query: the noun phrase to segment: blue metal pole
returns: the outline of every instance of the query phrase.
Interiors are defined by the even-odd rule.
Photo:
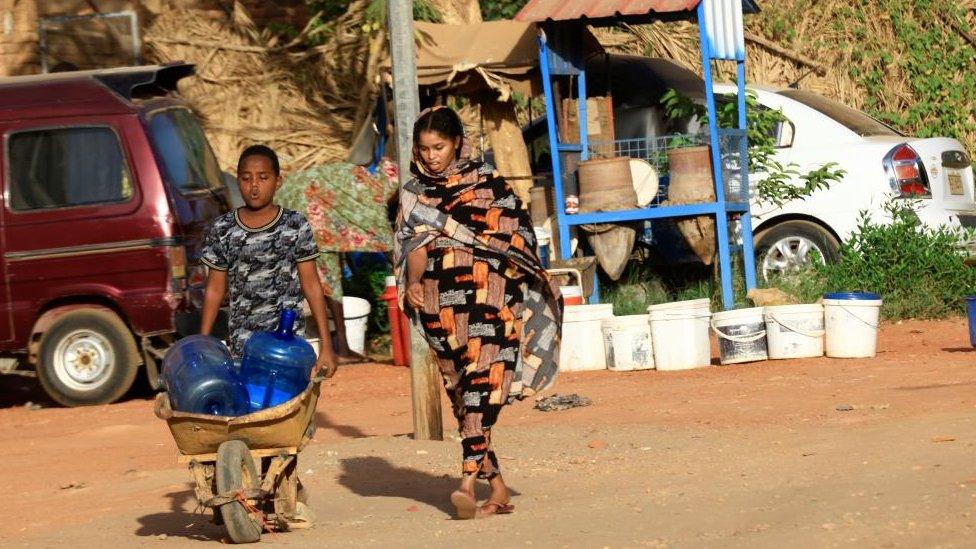
[[[742,257],[747,291],[756,287],[756,263],[755,258],[751,214],[749,210],[741,215],[740,221],[742,244]],[[738,59],[737,64],[738,106],[738,121],[739,127],[743,132],[747,132],[745,59]],[[747,136],[741,146],[742,154],[742,183],[744,192],[749,193],[748,145]],[[748,199],[748,195],[744,198]]]
[[[587,103],[585,59],[584,60],[582,53],[576,60],[578,64],[579,73],[577,77],[578,118],[580,151],[580,161],[587,161],[589,156],[588,131],[587,120],[588,116]],[[598,273],[598,269],[594,269],[593,290],[589,298],[589,304],[598,304],[600,301],[600,294]],[[582,36],[582,27],[580,27],[580,32]]]
[[[712,55],[709,39],[705,26],[705,2],[699,2],[697,9],[697,15],[700,36],[707,109],[709,124],[712,166],[714,177],[716,200],[720,212],[716,215],[716,229],[718,245],[720,274],[722,289],[723,306],[727,310],[734,308],[734,301],[731,264],[731,254],[728,231],[728,213],[726,209],[725,191],[721,160],[721,152],[718,134],[718,123],[716,114],[711,63]]]
[[[580,66],[577,81],[579,132],[580,136],[579,141],[581,148],[581,161],[587,161],[589,156],[588,145],[587,108],[586,79],[585,61],[581,59],[579,61]]]
[[[552,76],[550,67],[549,50],[545,31],[541,31],[538,40],[541,75],[545,97],[548,135],[552,167],[552,173],[555,196],[555,209],[560,246],[559,254],[562,259],[569,259],[571,252],[571,246],[568,226],[564,209],[565,201],[564,191],[562,183],[562,172],[556,121],[555,98],[553,91]]]

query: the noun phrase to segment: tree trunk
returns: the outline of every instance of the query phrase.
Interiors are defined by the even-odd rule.
[[[482,17],[478,0],[433,0],[432,3],[437,9],[441,16],[443,23],[448,24],[464,24],[482,22]]]

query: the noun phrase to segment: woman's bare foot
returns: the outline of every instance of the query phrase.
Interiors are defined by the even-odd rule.
[[[474,518],[478,512],[478,508],[474,493],[475,483],[475,475],[465,475],[458,490],[454,491],[451,495],[451,501],[456,510],[456,515],[458,519],[470,519]]]
[[[496,474],[489,482],[491,490],[489,501],[502,504],[508,504],[510,500],[510,496],[509,491],[501,475],[502,474]]]
[[[510,493],[500,474],[494,477],[489,481],[491,489],[491,493],[488,500],[478,508],[475,514],[475,518],[484,518],[495,515],[502,514],[508,514],[514,512],[514,506],[510,504]]]

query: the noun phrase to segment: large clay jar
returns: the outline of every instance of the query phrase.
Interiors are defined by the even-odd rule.
[[[716,200],[709,148],[703,146],[673,149],[668,152],[670,179],[668,190],[668,204],[675,205],[712,202]],[[713,261],[716,249],[715,219],[710,215],[695,216],[676,220],[676,225],[691,249],[705,265],[710,265]]]
[[[584,161],[579,164],[580,212],[589,212],[612,211],[633,209],[637,207],[637,196],[634,190],[630,167],[630,158],[625,156]],[[637,232],[632,224],[593,224],[581,226],[602,268],[613,281],[619,279],[631,255]]]
[[[578,172],[580,193],[580,212],[589,212],[610,211],[632,209],[637,207],[637,197],[633,187],[629,157],[614,157],[606,159],[588,160],[580,163]]]

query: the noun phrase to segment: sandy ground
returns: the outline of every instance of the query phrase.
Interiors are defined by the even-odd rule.
[[[301,547],[325,545],[359,546],[640,547],[976,547],[976,354],[970,349],[963,320],[935,323],[910,322],[883,327],[877,359],[780,361],[679,372],[587,373],[561,375],[556,390],[592,398],[593,406],[544,414],[525,401],[505,409],[494,437],[517,512],[483,521],[452,521],[447,494],[454,488],[460,450],[445,406],[446,441],[412,441],[408,371],[384,365],[349,366],[328,382],[319,405],[317,438],[301,455],[300,467],[318,520],[315,529],[265,535],[261,543]],[[0,545],[7,547],[206,547],[221,543],[225,533],[198,512],[186,469],[176,463],[176,450],[165,424],[154,417],[148,395],[109,406],[74,409],[57,408],[43,397],[33,380],[5,376],[0,397],[0,458],[4,466],[5,519],[0,522]]]

